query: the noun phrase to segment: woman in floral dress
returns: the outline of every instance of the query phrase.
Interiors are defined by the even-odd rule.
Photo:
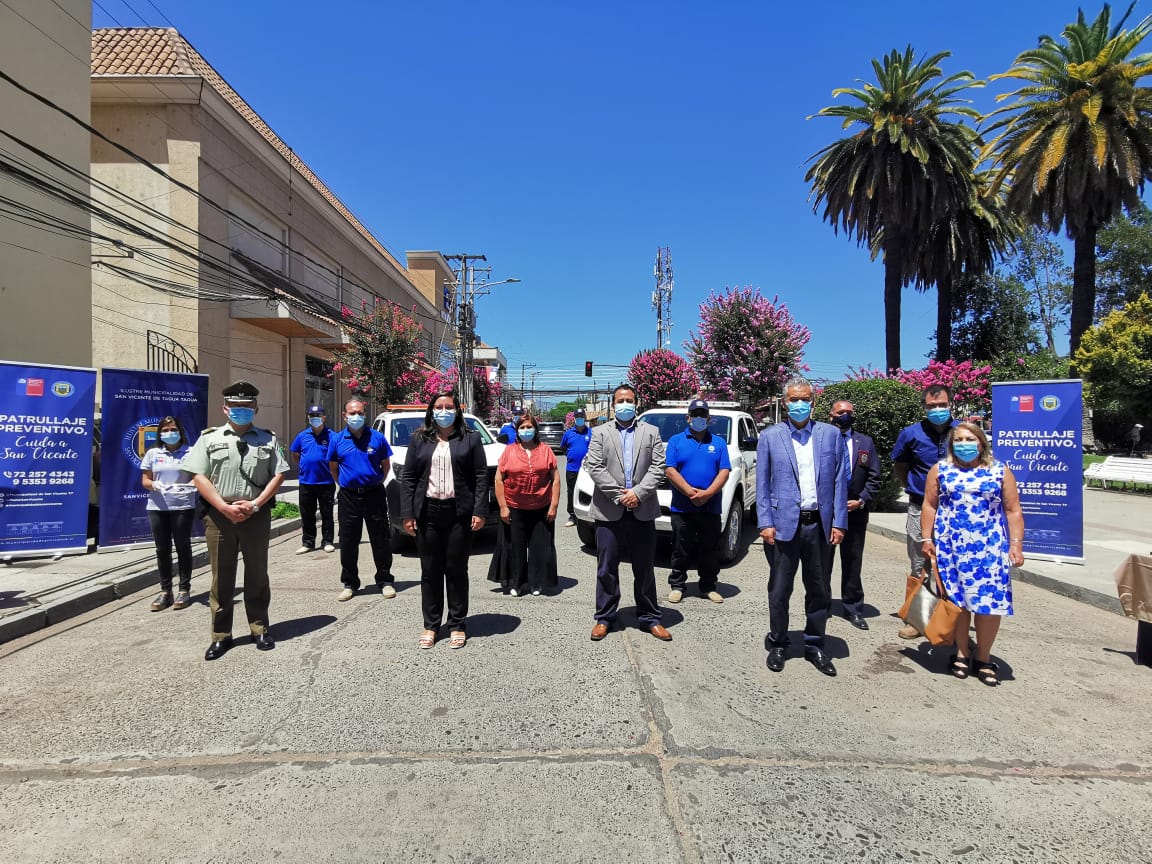
[[[949,660],[949,671],[957,678],[967,678],[970,670],[987,686],[999,685],[997,666],[989,656],[1003,616],[1013,614],[1011,566],[1022,566],[1024,522],[1015,479],[1007,465],[994,459],[985,433],[978,425],[965,422],[957,424],[951,431],[946,458],[931,468],[927,478],[921,521],[924,554],[936,561],[945,595],[964,610],[958,619],[954,633],[955,652]],[[970,657],[969,628],[971,616],[975,615],[976,644],[975,655]]]

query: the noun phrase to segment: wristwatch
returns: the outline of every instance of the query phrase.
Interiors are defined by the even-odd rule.
[[[260,505],[256,504],[257,503],[252,503],[251,505],[253,514],[254,513],[258,513],[260,509]]]

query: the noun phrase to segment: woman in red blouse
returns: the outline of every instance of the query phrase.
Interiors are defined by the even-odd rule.
[[[514,597],[530,592],[538,596],[545,588],[554,588],[558,582],[554,538],[555,520],[559,504],[560,488],[558,464],[550,447],[540,443],[538,420],[526,413],[517,424],[517,440],[504,449],[495,474],[495,492],[502,522],[508,527],[508,544],[504,550],[507,560],[497,567],[501,584]]]

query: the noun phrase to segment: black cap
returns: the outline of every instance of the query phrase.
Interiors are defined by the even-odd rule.
[[[690,402],[688,409],[689,413],[700,411],[707,413],[709,412],[709,406],[706,400],[700,399],[695,399]]]
[[[254,385],[249,382],[241,380],[233,383],[229,385],[222,390],[222,394],[228,401],[255,401],[259,395],[259,391]]]
[[[584,409],[576,409],[573,413],[573,418],[581,418],[586,419],[586,413]]]

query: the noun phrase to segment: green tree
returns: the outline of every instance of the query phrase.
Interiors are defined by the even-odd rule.
[[[1056,354],[1055,339],[1056,329],[1065,324],[1071,297],[1070,273],[1065,262],[1063,250],[1051,237],[1032,226],[1018,237],[1012,268],[1012,272],[1016,279],[1026,286],[1032,295],[1035,321],[1042,329],[1046,350],[1052,354]]]
[[[1132,301],[1144,293],[1152,293],[1152,210],[1142,203],[1130,215],[1120,214],[1100,230],[1097,240],[1097,318],[1102,319],[1107,313]]]
[[[1076,366],[1085,383],[1085,396],[1090,403],[1114,409],[1122,408],[1137,416],[1147,417],[1152,411],[1152,296],[1143,294],[1135,300],[1108,314],[1100,324],[1085,333],[1075,357]]]
[[[997,181],[1007,184],[1007,205],[1029,222],[1054,232],[1063,227],[1075,246],[1070,331],[1073,356],[1094,317],[1097,232],[1123,209],[1131,211],[1138,206],[1144,183],[1152,174],[1152,91],[1136,84],[1152,72],[1152,55],[1132,55],[1152,29],[1152,17],[1146,17],[1130,30],[1122,29],[1135,2],[1114,27],[1108,3],[1091,23],[1080,10],[1077,20],[1064,28],[1061,41],[1043,34],[1037,47],[1019,54],[1010,70],[991,77],[1024,82],[1016,90],[998,97],[1015,101],[993,112],[990,131],[999,133],[989,146],[998,166]]]
[[[1037,335],[1030,312],[1030,294],[1027,288],[1013,276],[999,272],[988,275],[962,278],[958,284],[953,312],[953,358],[960,360],[972,360],[996,364],[1023,355],[1034,353],[1037,348]]]
[[[884,263],[885,352],[887,368],[900,368],[901,289],[910,281],[921,237],[974,196],[973,151],[980,141],[974,129],[951,118],[979,119],[979,114],[957,95],[978,83],[967,70],[945,77],[938,63],[951,55],[945,51],[917,61],[910,46],[902,53],[895,50],[872,63],[877,83],[862,82],[860,87],[835,89],[832,96],[849,95],[856,103],[825,107],[812,116],[840,117],[843,128],[857,130],[815,153],[804,179],[812,185],[815,212],[823,208],[822,218],[872,250],[874,256],[882,251]]]
[[[564,421],[569,413],[584,407],[583,403],[575,401],[562,401],[557,402],[548,412],[547,416],[549,420],[558,421]]]

